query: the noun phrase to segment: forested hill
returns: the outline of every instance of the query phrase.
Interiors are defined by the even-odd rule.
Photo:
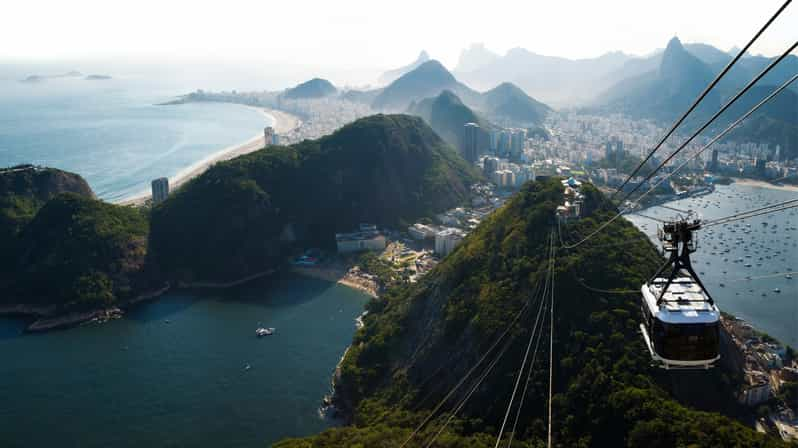
[[[394,228],[465,202],[471,185],[480,175],[469,165],[420,118],[403,115],[376,115],[358,120],[321,139],[304,141],[289,147],[273,146],[214,166],[153,209],[150,242],[151,264],[168,279],[182,281],[230,281],[275,267],[293,239],[304,247],[333,247],[335,232],[353,231],[361,221]]]
[[[140,275],[145,261],[148,224],[145,214],[140,210],[105,203],[97,199],[84,179],[78,175],[50,168],[22,166],[0,171],[0,304],[54,305],[62,312],[111,306],[119,300],[128,298],[144,286]]]
[[[500,333],[509,327],[513,343],[432,447],[493,447],[536,313],[521,311],[544,279],[555,208],[563,199],[558,180],[528,184],[503,207],[483,222],[458,248],[418,283],[395,290],[369,303],[364,327],[358,331],[341,367],[335,401],[351,418],[351,426],[328,430],[311,438],[282,441],[276,447],[399,447],[442,398],[465,376]],[[779,440],[765,438],[733,419],[714,413],[694,410],[676,401],[670,391],[671,384],[687,380],[653,369],[638,330],[639,296],[593,292],[589,288],[634,292],[662,262],[653,245],[630,222],[618,219],[589,242],[571,251],[561,249],[556,253],[554,292],[554,360],[553,439],[557,447],[658,447],[691,446],[720,447],[782,446]],[[512,446],[545,446],[548,349],[545,343],[541,347]],[[584,188],[588,216],[562,229],[565,240],[586,234],[611,215],[612,208],[599,192],[587,184]],[[449,412],[474,383],[468,380],[407,446],[424,447],[449,416]],[[531,301],[529,309],[536,309],[538,302]],[[514,317],[520,313],[521,317],[514,326]]]

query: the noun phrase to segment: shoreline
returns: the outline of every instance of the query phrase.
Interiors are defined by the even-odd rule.
[[[224,161],[259,150],[266,146],[263,131],[243,142],[225,147],[182,169],[169,178],[170,191],[174,191],[188,181],[200,175],[217,162]],[[297,117],[285,112],[261,107],[244,106],[256,110],[271,120],[272,126],[278,135],[290,132],[302,125],[302,121]],[[118,205],[141,206],[151,199],[151,193],[148,189],[141,192],[113,202]]]
[[[765,188],[776,190],[794,192],[798,193],[798,186],[792,185],[777,185],[764,181],[755,179],[743,178],[732,178],[735,184],[754,187]]]
[[[373,298],[379,298],[378,288],[376,284],[368,284],[361,279],[355,278],[349,274],[349,269],[335,266],[308,267],[296,266],[291,266],[291,272],[302,276],[319,279],[335,283],[360,292]]]

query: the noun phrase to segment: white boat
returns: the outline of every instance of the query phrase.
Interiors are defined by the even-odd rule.
[[[273,335],[275,330],[274,328],[266,328],[263,327],[256,329],[256,335],[259,337]]]

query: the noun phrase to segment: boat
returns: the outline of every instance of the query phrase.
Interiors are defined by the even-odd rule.
[[[779,293],[781,292],[780,289],[781,288],[774,288],[773,291],[775,293]]]
[[[257,329],[256,330],[256,335],[259,337],[273,335],[275,330],[274,328],[267,328],[261,327]]]
[[[792,279],[792,275],[790,274],[786,274],[785,277],[787,279]]]

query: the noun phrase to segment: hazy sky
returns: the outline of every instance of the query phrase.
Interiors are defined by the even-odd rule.
[[[511,47],[523,47],[538,53],[575,58],[596,56],[613,49],[640,55],[664,46],[669,38],[677,34],[684,42],[706,42],[725,50],[742,45],[784,1],[780,0],[570,1],[496,0],[475,2],[422,0],[364,1],[244,0],[184,1],[160,0],[26,0],[6,3],[0,16],[0,59],[46,60],[114,57],[223,58],[267,63],[306,64],[343,68],[386,68],[408,63],[423,49],[452,69],[456,64],[460,51],[473,42],[483,42],[488,48],[502,54]],[[777,54],[798,37],[798,3],[789,7],[755,47],[753,53]]]

